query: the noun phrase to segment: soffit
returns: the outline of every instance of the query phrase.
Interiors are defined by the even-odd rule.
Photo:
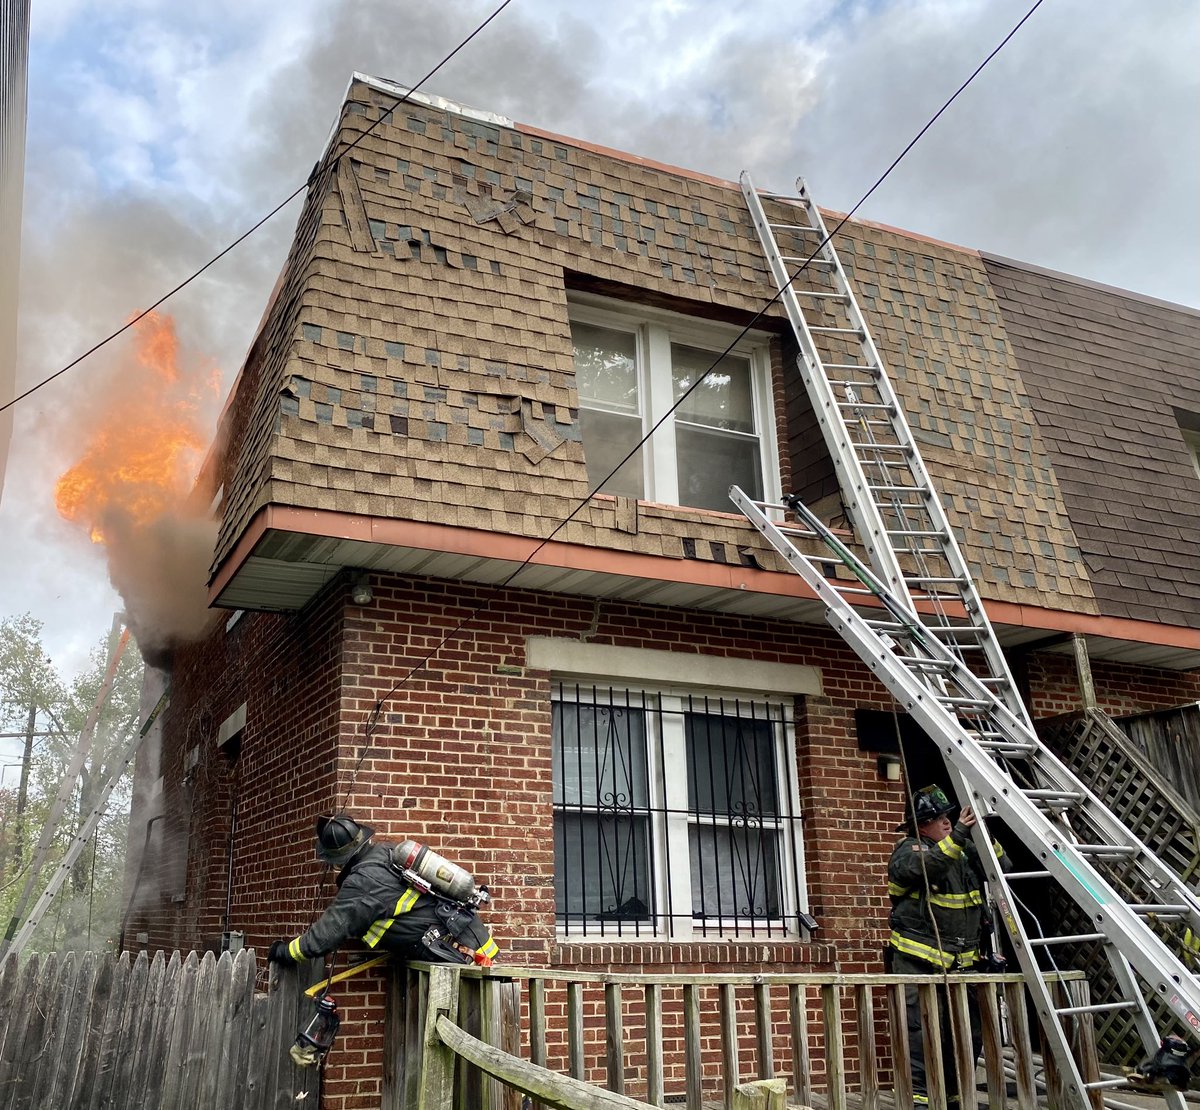
[[[784,620],[811,625],[824,625],[825,607],[795,574],[730,565],[653,557],[612,558],[612,553],[596,553],[567,544],[547,545],[522,569],[522,556],[476,550],[449,551],[417,544],[383,543],[350,536],[324,536],[267,528],[233,573],[215,587],[212,601],[217,607],[275,611],[298,611],[347,566],[385,574],[467,581],[530,590],[618,600],[628,603],[712,611],[751,618]],[[1164,643],[1106,634],[1112,626],[1087,614],[1038,612],[998,603],[992,625],[1006,650],[1035,645],[1053,631],[1084,631],[1092,658],[1172,670],[1200,669],[1200,635],[1173,628]],[[1069,645],[1041,650],[1070,652]],[[1154,625],[1145,625],[1145,635],[1154,635]]]

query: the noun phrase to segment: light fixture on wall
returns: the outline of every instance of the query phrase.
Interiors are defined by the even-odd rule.
[[[901,761],[898,755],[887,754],[879,756],[877,761],[880,778],[889,782],[899,782],[901,778]]]
[[[364,606],[370,603],[373,599],[373,594],[368,575],[364,572],[359,571],[351,574],[351,600],[355,605]]]

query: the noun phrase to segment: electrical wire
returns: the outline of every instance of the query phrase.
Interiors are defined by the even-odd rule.
[[[922,138],[1043,4],[1045,0],[1036,0],[1029,9],[920,129],[852,207],[824,237],[775,294],[765,302],[707,368],[680,396],[625,455],[544,538],[539,541],[516,569],[494,587],[492,596],[481,602],[465,616],[428,651],[378,700],[364,723],[363,748],[356,762],[339,809],[343,809],[353,790],[363,762],[371,747],[371,739],[384,706],[412,677],[426,666],[448,642],[499,598],[503,591],[562,530],[572,521],[603,487],[648,441],[702,383],[818,256],[883,183]]]
[[[44,379],[0,406],[1,413],[17,404],[53,381],[129,330],[173,296],[192,283],[269,221],[313,183],[315,174],[311,176],[249,228],[190,275],[114,331],[100,340],[70,362]],[[354,149],[450,61],[510,5],[513,0],[502,0],[498,7],[447,55],[352,142],[332,159],[323,172],[334,172],[340,159]]]

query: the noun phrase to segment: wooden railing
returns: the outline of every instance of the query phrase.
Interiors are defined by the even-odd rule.
[[[940,1025],[948,1017],[959,1074],[975,1075],[967,995],[978,1001],[989,1105],[1004,1105],[1005,1084],[1015,1083],[1017,1110],[1030,1110],[1037,1105],[1034,1059],[1038,1040],[1030,1032],[1020,975],[907,978],[887,975],[736,975],[672,976],[575,973],[557,970],[497,968],[487,971],[418,963],[396,974],[388,999],[389,1058],[399,1064],[385,1079],[383,1110],[521,1110],[522,1105],[629,1110],[681,1103],[690,1110],[717,1105],[772,1110],[789,1102],[847,1110],[851,1101],[863,1110],[877,1110],[888,1093],[896,1106],[912,1105],[905,986],[916,984],[923,1027],[931,1110],[946,1110],[948,1093],[942,1080]],[[1099,1076],[1088,1014],[1067,1018],[1086,1079]],[[1075,1007],[1087,1004],[1087,983],[1069,974],[1058,987]],[[975,1082],[963,1083],[961,1110],[978,1110]],[[1051,1099],[1056,1078],[1050,1069]]]

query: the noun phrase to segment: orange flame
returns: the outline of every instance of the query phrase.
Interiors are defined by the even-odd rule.
[[[128,366],[109,391],[81,459],[58,479],[55,491],[56,506],[65,519],[85,525],[96,544],[105,541],[105,522],[116,514],[137,528],[182,505],[189,494],[205,446],[201,408],[218,374],[198,386],[181,373],[178,357],[179,343],[172,317],[152,312],[133,327],[136,365]]]

